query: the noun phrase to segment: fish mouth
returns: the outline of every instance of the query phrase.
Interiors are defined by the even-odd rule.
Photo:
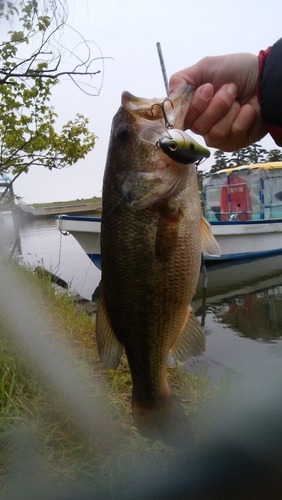
[[[154,121],[158,121],[163,120],[164,116],[162,108],[162,102],[164,107],[166,101],[172,102],[165,98],[157,98],[149,99],[137,97],[126,91],[122,93],[122,106],[130,113],[138,114],[138,116],[147,120]]]
[[[136,115],[141,119],[152,121],[161,121],[167,129],[167,125],[179,129],[184,130],[184,120],[188,110],[194,91],[194,87],[188,84],[170,97],[149,99],[137,97],[126,91],[122,93],[122,105],[128,112]]]

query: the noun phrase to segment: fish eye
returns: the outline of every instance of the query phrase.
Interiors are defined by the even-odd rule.
[[[122,125],[117,130],[116,134],[118,138],[123,140],[126,139],[130,136],[131,132],[130,128],[128,126]]]
[[[172,151],[176,151],[177,149],[177,143],[175,141],[171,141],[169,144],[169,149]]]

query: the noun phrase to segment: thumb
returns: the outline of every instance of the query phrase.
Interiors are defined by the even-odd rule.
[[[169,81],[169,94],[171,95],[175,93],[181,89],[188,84],[192,84],[193,86],[193,82],[188,80],[181,75],[181,72],[178,72],[171,76],[170,80]]]

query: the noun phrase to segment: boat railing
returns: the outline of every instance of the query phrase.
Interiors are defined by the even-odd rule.
[[[211,222],[237,221],[260,220],[269,220],[282,218],[282,184],[280,179],[273,179],[265,187],[265,182],[257,183],[246,182],[242,183],[234,183],[232,186],[227,184],[212,186],[206,186],[204,192],[204,210],[206,219]]]

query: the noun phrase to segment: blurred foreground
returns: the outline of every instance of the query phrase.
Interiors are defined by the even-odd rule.
[[[130,411],[131,379],[125,363],[117,373],[104,370],[97,359],[91,318],[85,317],[80,332],[68,305],[61,318],[62,309],[55,309],[50,294],[41,294],[22,270],[1,260],[1,275],[0,304],[1,330],[7,332],[2,341],[2,358],[8,353],[10,357],[9,365],[2,362],[0,424],[2,500],[30,500],[131,499],[264,499],[280,499],[282,494],[281,464],[282,429],[280,380],[272,379],[258,367],[257,381],[236,382],[236,391],[230,384],[227,390],[213,390],[207,382],[200,390],[194,377],[181,386],[182,394],[186,391],[196,438],[192,448],[177,451],[164,447],[161,443],[142,439],[132,425]],[[123,399],[111,398],[111,390],[122,382]],[[30,402],[28,391],[21,388],[37,385],[37,400]],[[52,452],[55,439],[62,452],[56,456]],[[23,407],[25,411],[17,411],[15,402]],[[175,369],[174,381],[181,378]],[[45,435],[40,434],[40,428],[45,428]],[[35,410],[37,422],[31,417]],[[71,446],[65,446],[68,439]]]

